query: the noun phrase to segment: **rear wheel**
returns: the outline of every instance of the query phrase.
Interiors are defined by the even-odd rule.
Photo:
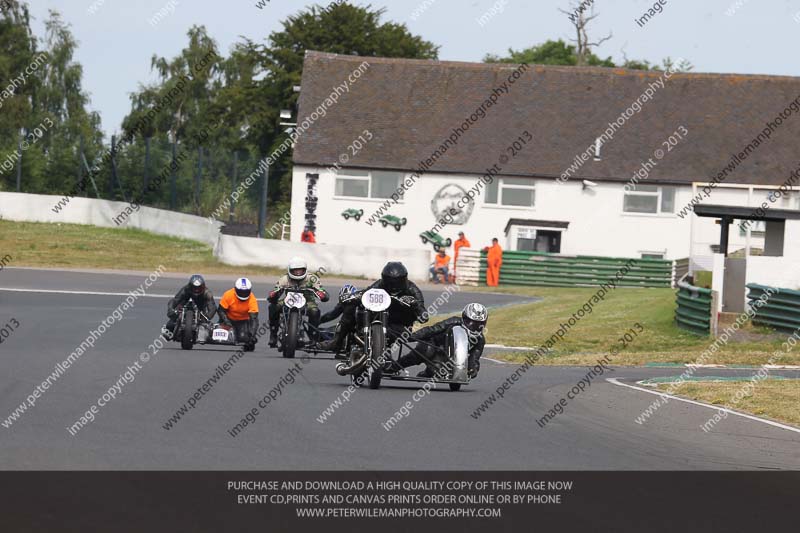
[[[194,310],[186,310],[184,314],[183,329],[182,328],[181,346],[183,350],[192,350],[194,343]]]
[[[354,217],[356,221],[359,221],[361,217],[360,213],[359,215],[355,215]]]
[[[456,392],[460,390],[461,388],[461,384],[459,383],[450,383],[449,386],[451,391]]]
[[[283,358],[294,358],[296,350],[298,337],[299,325],[299,313],[294,309],[289,313],[289,317],[286,324],[286,331],[284,336],[283,349]]]
[[[400,224],[395,224],[394,227],[397,230],[395,231],[400,231],[402,227],[402,225]]]
[[[380,364],[376,364],[384,353],[386,345],[386,340],[382,324],[372,324],[370,328],[370,348],[372,359],[370,366],[368,370],[369,384],[370,389],[378,389],[381,383],[383,368],[383,360]]]

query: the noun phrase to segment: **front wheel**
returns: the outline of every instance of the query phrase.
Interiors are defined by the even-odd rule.
[[[289,312],[289,317],[286,324],[286,331],[284,336],[283,349],[283,358],[294,358],[297,346],[299,326],[299,314],[295,309]]]
[[[346,214],[342,216],[345,218],[343,219],[347,220],[351,217],[347,214]]]
[[[454,392],[460,391],[461,387],[461,384],[459,383],[450,383],[449,386],[450,390]]]
[[[386,228],[388,223],[385,221],[381,221],[382,227]]]
[[[184,350],[192,350],[194,343],[194,310],[185,310],[184,317],[181,341],[181,348]]]
[[[381,359],[384,353],[386,346],[385,334],[381,323],[371,324],[370,331],[370,347],[371,359],[368,371],[369,383],[369,389],[376,389],[380,388],[384,363]]]

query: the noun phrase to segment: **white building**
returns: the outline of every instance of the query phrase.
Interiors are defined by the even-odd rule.
[[[587,255],[678,258],[711,256],[720,234],[713,219],[696,217],[686,207],[710,180],[719,180],[704,203],[756,207],[800,168],[800,78],[653,72],[589,67],[527,66],[358,57],[308,52],[305,59],[297,123],[307,123],[294,148],[291,237],[295,241],[310,221],[320,243],[428,250],[419,235],[433,228],[445,239],[464,231],[474,247],[484,247],[496,236],[505,250],[535,250]],[[731,229],[730,251],[763,248],[763,227],[757,223],[747,229]],[[783,209],[800,209],[798,195],[788,192],[768,205]],[[478,187],[470,202],[459,201],[491,168],[497,175],[491,184]],[[347,82],[348,88],[335,103],[316,113],[335,87]],[[407,221],[397,230],[376,220],[382,213]],[[437,221],[452,208],[454,222],[436,229]],[[342,216],[347,210],[364,211],[359,220]],[[369,65],[357,79],[348,79],[366,60]]]

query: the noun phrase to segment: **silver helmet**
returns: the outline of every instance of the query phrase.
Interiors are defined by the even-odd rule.
[[[462,323],[468,334],[472,342],[477,342],[485,327],[488,319],[488,310],[483,304],[477,303],[470,303],[462,310]]]

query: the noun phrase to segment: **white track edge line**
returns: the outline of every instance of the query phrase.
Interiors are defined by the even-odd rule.
[[[607,381],[615,385],[629,388],[643,392],[673,399],[683,402],[705,407],[717,411],[722,411],[745,418],[757,421],[797,433],[800,433],[800,428],[798,428],[748,414],[722,407],[719,407],[689,399],[682,398],[662,392],[658,392],[635,386],[619,382],[617,378],[606,378]]]
[[[28,293],[57,294],[88,295],[111,296],[129,296],[132,294],[127,292],[123,293],[111,292],[87,291],[83,291],[40,289],[32,289],[10,288],[0,287],[0,291]],[[147,297],[154,298],[173,298],[174,295],[164,294],[138,294],[137,298]],[[266,298],[256,300],[266,302]]]

